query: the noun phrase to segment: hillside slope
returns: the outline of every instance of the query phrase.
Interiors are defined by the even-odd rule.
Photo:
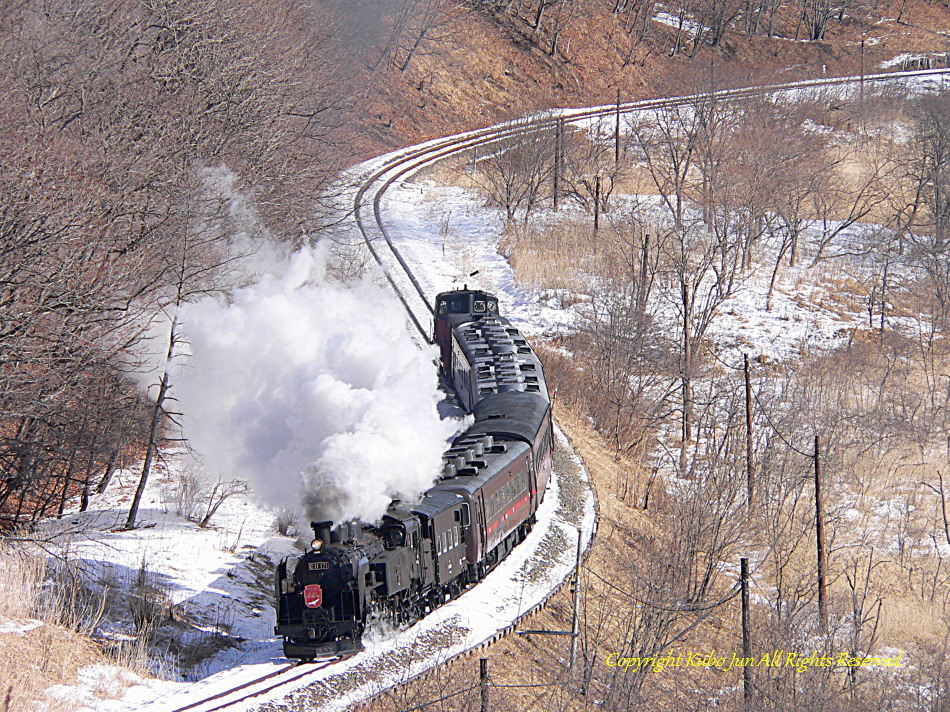
[[[610,10],[630,3],[583,0],[570,4],[570,13],[533,27],[538,3],[451,3],[444,0],[393,0],[387,3],[337,0],[336,9],[354,58],[350,68],[354,99],[351,141],[360,156],[469,128],[484,126],[542,108],[588,105],[614,101],[618,90],[624,101],[682,90],[691,84],[708,82],[710,73],[733,84],[859,73],[873,71],[895,58],[942,63],[950,46],[950,7],[936,2],[902,3],[897,1],[852,8],[853,15],[831,18],[821,41],[795,39],[806,36],[796,8],[779,5],[772,36],[745,30],[743,13],[738,11],[718,40],[679,32],[678,14],[655,4],[634,19]],[[521,7],[521,11],[492,11],[488,5]],[[563,4],[547,0],[549,19]]]

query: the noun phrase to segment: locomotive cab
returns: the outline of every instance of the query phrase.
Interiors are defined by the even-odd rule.
[[[466,289],[438,294],[436,300],[436,314],[438,318],[450,315],[467,315],[471,319],[486,315],[496,315],[498,311],[498,302],[495,296],[483,291]]]
[[[442,366],[447,371],[451,369],[452,328],[462,323],[480,319],[485,316],[498,316],[498,299],[493,295],[485,291],[465,289],[441,293],[436,297],[435,308],[434,341],[440,346]]]

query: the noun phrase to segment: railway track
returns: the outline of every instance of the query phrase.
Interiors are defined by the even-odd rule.
[[[241,683],[184,705],[172,707],[168,712],[217,712],[225,709],[239,707],[246,708],[258,698],[313,674],[345,658],[310,663],[288,663],[269,673]]]
[[[356,185],[352,204],[353,218],[372,257],[382,270],[388,283],[406,310],[413,327],[427,344],[431,342],[432,295],[427,294],[390,237],[383,219],[381,204],[387,190],[396,183],[437,162],[539,128],[552,127],[559,121],[569,124],[616,114],[619,107],[615,104],[593,108],[553,111],[532,121],[511,122],[435,140],[391,154],[373,162]],[[231,708],[247,709],[266,694],[271,700],[280,688],[299,689],[302,681],[340,661],[331,660],[314,663],[289,664],[267,674],[223,690],[183,706],[160,706],[168,712],[215,712]],[[725,90],[717,93],[723,98],[739,98],[776,92],[825,87],[857,83],[857,77],[842,77]],[[619,109],[621,114],[681,106],[696,100],[696,95],[621,103]],[[864,82],[871,83],[925,76],[950,76],[950,69],[886,73],[864,76]],[[518,622],[544,605],[563,583],[562,579],[541,602],[524,613],[513,623],[498,631],[491,641],[513,630]]]
[[[426,294],[409,266],[390,237],[381,214],[381,202],[387,190],[395,183],[439,161],[540,128],[553,128],[560,120],[567,124],[621,114],[687,105],[704,95],[694,94],[660,99],[651,99],[590,108],[551,111],[533,120],[511,122],[435,140],[389,155],[364,178],[355,193],[353,208],[354,219],[373,258],[382,269],[390,286],[405,308],[414,327],[426,343],[431,343],[429,319],[432,313],[432,295]],[[716,93],[721,99],[735,99],[796,90],[818,89],[862,83],[873,84],[917,77],[950,77],[950,68],[871,74],[862,77],[835,77],[721,90]],[[381,237],[383,248],[378,249]]]

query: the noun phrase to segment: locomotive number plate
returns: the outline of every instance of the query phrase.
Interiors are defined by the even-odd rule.
[[[330,566],[329,562],[325,561],[320,562],[312,562],[308,564],[308,569],[312,571],[323,570],[328,570]]]

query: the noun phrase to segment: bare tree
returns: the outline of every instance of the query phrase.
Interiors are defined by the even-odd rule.
[[[636,221],[616,224],[619,259],[608,261],[609,276],[605,276],[582,311],[579,327],[579,347],[593,391],[599,394],[609,413],[592,412],[603,433],[612,440],[617,458],[639,444],[657,421],[665,408],[671,380],[670,375],[675,369],[670,361],[676,346],[664,339],[656,322],[654,293],[661,250],[655,238],[646,233]],[[598,410],[598,404],[590,404],[593,410]]]
[[[478,161],[477,183],[491,204],[504,208],[508,220],[513,221],[517,213],[522,212],[525,223],[542,197],[553,167],[555,136],[552,128],[538,125],[534,120],[523,119],[511,123],[509,132],[502,138],[488,145],[489,154]]]
[[[10,165],[0,180],[0,502],[12,520],[64,506],[65,499],[107,479],[126,448],[147,440],[150,419],[124,373],[143,332],[142,326],[167,300],[182,237],[195,228],[181,207],[206,190],[199,174],[209,166],[227,166],[236,178],[236,189],[253,187],[255,214],[266,220],[271,234],[294,241],[321,224],[319,196],[335,169],[332,135],[339,95],[332,90],[336,62],[318,56],[311,15],[278,0],[154,3],[74,3],[67,8],[26,0],[0,16],[0,47],[10,60],[0,67],[0,82],[6,109],[0,120],[0,142]]]
[[[388,14],[390,23],[389,32],[374,66],[376,69],[382,64],[399,69],[402,73],[406,73],[414,58],[437,52],[444,52],[447,45],[457,38],[458,32],[454,27],[458,12],[461,8],[458,0],[398,0]]]
[[[626,173],[626,162],[615,160],[612,129],[609,135],[602,134],[599,126],[596,135],[591,135],[587,132],[573,131],[566,132],[562,140],[562,171],[560,179],[562,193],[593,213],[595,198],[599,188],[600,212],[605,212],[609,205],[610,197]]]
[[[923,97],[917,101],[913,111],[914,129],[908,163],[908,176],[913,187],[913,199],[907,211],[909,223],[913,230],[908,237],[912,246],[912,258],[926,276],[934,292],[941,324],[946,325],[950,308],[950,117],[950,92],[938,95]]]
[[[716,231],[697,207],[704,195],[708,203],[722,135],[728,131],[725,125],[731,114],[723,110],[714,91],[698,95],[695,101],[667,109],[650,110],[647,118],[631,127],[634,144],[666,211],[665,269],[669,286],[668,297],[677,311],[681,337],[681,470],[685,465],[685,454],[692,435],[692,382],[703,340],[720,306],[730,295],[736,284],[736,275],[741,266],[742,246],[730,230]]]

